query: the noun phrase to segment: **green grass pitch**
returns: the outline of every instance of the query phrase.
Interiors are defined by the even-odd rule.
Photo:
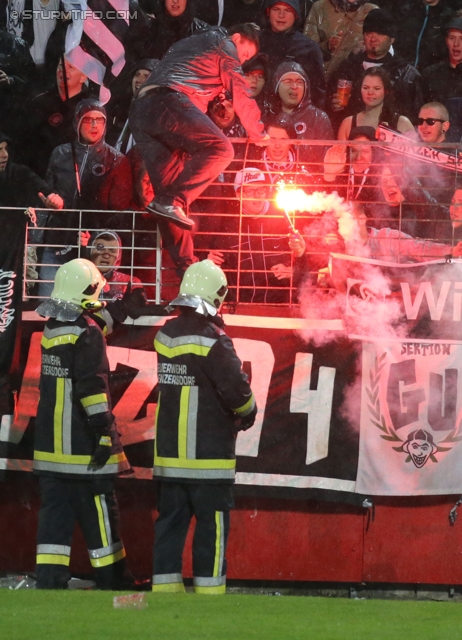
[[[247,595],[205,596],[190,594],[169,595],[146,593],[148,605],[144,610],[115,610],[113,606],[113,592],[73,591],[58,592],[29,590],[12,591],[0,589],[0,639],[5,640],[130,640],[141,639],[152,640],[415,640],[456,640],[462,637],[462,604],[454,602],[430,602],[375,600],[352,600],[337,598],[286,596],[279,597]]]

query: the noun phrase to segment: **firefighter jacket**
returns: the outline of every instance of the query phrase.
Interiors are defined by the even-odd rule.
[[[158,332],[154,343],[158,356],[158,371],[159,397],[157,406],[154,475],[167,480],[214,482],[233,482],[235,473],[235,448],[236,420],[256,415],[256,403],[246,375],[243,371],[231,340],[223,331],[203,316],[193,312],[187,312],[167,322],[162,330]]]
[[[130,468],[117,435],[111,410],[108,382],[109,369],[104,337],[96,322],[84,312],[73,322],[61,322],[51,318],[46,322],[41,343],[41,358],[40,396],[35,429],[34,458],[34,471],[40,475],[90,478],[113,475]],[[103,435],[112,437],[111,455],[105,466],[96,468],[91,462],[92,454]]]

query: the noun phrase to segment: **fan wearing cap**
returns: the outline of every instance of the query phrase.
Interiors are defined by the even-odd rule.
[[[238,206],[242,219],[237,216],[225,220],[221,234],[217,234],[209,258],[222,267],[227,274],[230,290],[233,301],[272,304],[278,304],[290,302],[289,282],[281,282],[287,275],[290,269],[290,254],[287,249],[287,236],[289,226],[281,210],[275,207],[273,199],[274,193],[269,175],[256,167],[249,167],[236,173],[234,184],[236,199],[232,204]],[[239,288],[238,298],[234,288]],[[239,279],[235,277],[239,271]]]
[[[120,536],[118,507],[114,489],[114,479],[117,474],[129,470],[129,465],[122,448],[112,412],[109,388],[109,369],[103,333],[89,312],[100,308],[99,295],[106,281],[94,264],[84,259],[75,259],[61,266],[57,272],[50,300],[39,305],[37,312],[47,318],[41,343],[40,396],[34,434],[34,473],[39,476],[41,499],[37,537],[36,572],[38,589],[66,589],[71,575],[69,568],[73,533],[77,521],[82,529],[98,589],[128,589],[124,546]]]
[[[74,124],[78,139],[74,142],[61,145],[53,151],[47,171],[46,180],[50,188],[55,189],[63,196],[65,208],[95,211],[102,210],[124,210],[129,208],[132,196],[132,178],[130,166],[125,156],[106,143],[104,139],[106,128],[106,112],[104,106],[95,99],[86,99],[77,105],[74,118]],[[80,222],[78,212],[50,218],[47,227],[57,228],[45,232],[44,242],[45,246],[42,261],[46,265],[41,268],[40,274],[39,293],[41,297],[49,295],[51,291],[50,282],[45,282],[53,279],[56,269],[55,265],[60,265],[69,260],[69,249],[74,243],[75,233],[67,229],[78,228]],[[93,215],[87,217],[83,216],[82,226],[88,228],[103,227],[106,217],[104,213]],[[74,163],[74,153],[78,171]]]
[[[257,413],[255,398],[231,340],[226,334],[218,312],[227,293],[227,280],[222,270],[208,259],[189,266],[181,283],[179,295],[169,304],[179,312],[177,317],[167,321],[156,336],[154,345],[157,352],[159,393],[156,417],[156,434],[154,458],[154,478],[161,484],[157,506],[159,514],[154,526],[153,577],[153,592],[184,592],[182,572],[182,554],[192,516],[196,519],[193,543],[193,584],[195,593],[215,595],[224,594],[226,589],[226,552],[231,510],[234,506],[232,490],[235,474],[235,444],[238,431],[249,429],[254,423]]]
[[[397,25],[393,17],[382,9],[374,9],[369,12],[364,21],[363,30],[365,51],[358,53],[351,53],[339,66],[336,72],[332,75],[328,85],[328,106],[327,110],[335,129],[345,117],[361,111],[364,107],[361,95],[361,87],[364,71],[373,67],[380,66],[388,72],[395,97],[396,102],[399,106],[400,114],[413,121],[423,101],[422,77],[415,68],[394,52],[393,44],[397,35]],[[351,96],[346,107],[337,91],[338,80],[346,80],[352,83]]]
[[[310,80],[312,101],[319,109],[325,109],[326,86],[322,52],[318,44],[297,30],[301,16],[300,0],[288,0],[284,2],[277,0],[268,0],[265,4],[265,13],[269,25],[262,32],[260,39],[260,51],[268,56],[271,75],[274,74],[281,63],[288,60],[294,61],[301,65]]]
[[[446,35],[447,59],[427,67],[422,73],[424,88],[424,93],[425,101],[430,102],[440,102],[446,106],[450,98],[461,98],[462,92],[462,17],[456,17],[447,23],[445,31]]]

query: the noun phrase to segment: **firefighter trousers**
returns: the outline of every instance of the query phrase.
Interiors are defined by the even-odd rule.
[[[154,526],[153,591],[171,592],[184,591],[182,572],[182,556],[186,538],[192,517],[195,516],[196,522],[193,540],[193,584],[196,593],[225,594],[226,582],[226,550],[230,520],[229,511],[234,507],[231,484],[198,484],[161,481],[158,502],[159,515]]]
[[[113,479],[70,479],[59,477],[48,477],[40,476],[41,504],[39,514],[36,563],[37,589],[65,589],[71,576],[69,568],[72,538],[76,522],[80,525],[85,540],[98,589],[122,589],[126,583],[125,549],[120,537],[119,514]]]

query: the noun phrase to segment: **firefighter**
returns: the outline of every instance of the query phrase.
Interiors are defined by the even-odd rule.
[[[182,553],[191,518],[195,515],[196,523],[193,544],[193,561],[194,589],[196,593],[225,594],[226,576],[226,548],[229,529],[229,512],[233,507],[232,486],[235,474],[235,440],[238,431],[248,429],[253,425],[257,412],[255,399],[231,340],[223,330],[223,322],[217,313],[227,293],[227,282],[223,271],[209,259],[188,266],[181,284],[179,296],[170,303],[179,310],[178,316],[168,321],[157,334],[154,345],[158,355],[158,397],[154,466],[154,475],[159,481],[158,517],[154,529],[153,592],[183,592]]]
[[[102,307],[98,297],[106,282],[96,266],[86,259],[75,259],[61,266],[57,271],[51,298],[39,305],[37,312],[47,318],[41,343],[41,358],[40,397],[35,427],[34,472],[39,476],[41,499],[37,539],[36,575],[38,589],[66,589],[70,576],[69,568],[72,536],[77,520],[84,534],[98,589],[119,589],[127,585],[124,547],[119,532],[119,513],[114,488],[114,475],[130,469],[116,431],[110,401],[108,382],[109,369],[103,333],[89,312]]]

